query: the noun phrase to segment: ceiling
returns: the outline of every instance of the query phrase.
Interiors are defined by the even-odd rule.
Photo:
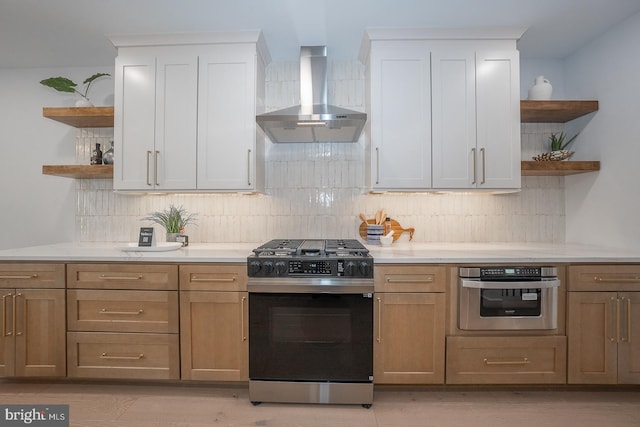
[[[93,66],[111,64],[117,52],[105,36],[109,34],[128,34],[223,31],[262,29],[273,61],[297,61],[300,45],[326,45],[331,59],[357,59],[364,28],[370,27],[424,27],[429,28],[499,26],[512,26],[529,28],[518,43],[522,58],[563,58],[631,15],[640,12],[640,0],[241,0],[0,0],[0,68]]]

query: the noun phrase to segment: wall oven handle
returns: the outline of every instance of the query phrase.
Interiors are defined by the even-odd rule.
[[[461,286],[468,288],[491,289],[533,289],[552,288],[560,286],[560,280],[556,279],[537,281],[518,281],[514,282],[504,281],[485,281],[475,280],[461,279]]]

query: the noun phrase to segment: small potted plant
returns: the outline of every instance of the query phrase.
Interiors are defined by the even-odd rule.
[[[532,159],[538,161],[559,161],[568,159],[575,153],[572,151],[568,151],[567,148],[575,139],[579,135],[577,134],[567,140],[563,131],[560,134],[552,133],[549,138],[551,151],[540,154]]]
[[[39,82],[43,85],[49,87],[61,92],[75,93],[79,94],[82,98],[76,102],[76,107],[89,107],[94,105],[88,99],[87,95],[92,82],[101,77],[111,75],[107,73],[97,73],[83,80],[83,82],[86,86],[84,93],[80,92],[76,88],[78,85],[71,80],[65,77],[52,77]]]
[[[158,211],[152,213],[147,217],[143,218],[143,220],[151,221],[164,227],[166,231],[166,241],[171,242],[175,242],[178,235],[183,233],[186,225],[196,222],[196,214],[190,214],[181,206],[178,208],[171,204],[168,210]]]

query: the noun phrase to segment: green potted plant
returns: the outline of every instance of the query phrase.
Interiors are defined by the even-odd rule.
[[[83,80],[83,84],[86,85],[84,93],[80,92],[76,88],[78,85],[71,80],[65,77],[53,77],[39,81],[43,85],[49,87],[61,92],[76,93],[80,95],[82,99],[76,102],[76,106],[94,106],[88,99],[87,95],[92,82],[101,77],[110,76],[108,73],[97,73]]]
[[[181,206],[178,208],[171,204],[168,210],[157,211],[142,219],[145,220],[151,221],[164,227],[166,231],[166,240],[169,242],[175,242],[177,235],[182,234],[186,225],[196,222],[196,214],[190,214]]]
[[[568,146],[574,141],[578,134],[575,135],[567,140],[564,132],[560,132],[560,134],[552,133],[549,138],[550,146],[551,151],[540,154],[533,158],[533,160],[540,161],[559,161],[569,159],[575,152],[567,150]]]

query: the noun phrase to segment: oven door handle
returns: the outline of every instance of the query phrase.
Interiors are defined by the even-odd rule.
[[[560,280],[555,279],[536,281],[516,281],[512,282],[506,281],[484,281],[476,280],[460,279],[461,285],[467,288],[492,289],[533,289],[552,288],[560,286]]]

